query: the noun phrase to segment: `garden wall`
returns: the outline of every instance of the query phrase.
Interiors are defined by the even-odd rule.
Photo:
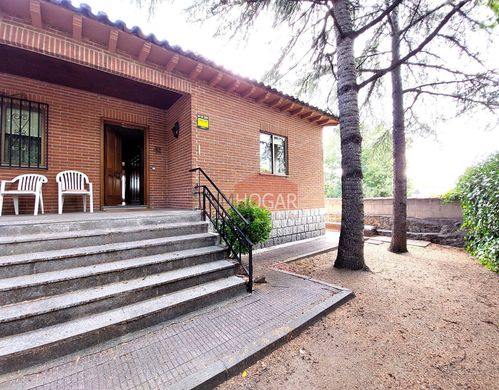
[[[409,198],[407,201],[407,220],[408,238],[423,240],[429,241],[435,243],[460,247],[464,246],[464,232],[459,229],[462,222],[462,210],[457,202],[454,203],[444,204],[440,198]],[[374,226],[380,235],[391,236],[393,198],[366,198],[364,201],[364,221],[366,225]],[[331,222],[341,222],[341,198],[328,198],[325,203],[326,209],[326,221]]]
[[[444,204],[440,198],[407,198],[407,206],[408,218],[429,219],[445,219],[462,220],[462,210],[457,202],[448,204]],[[366,198],[364,201],[364,210],[365,216],[389,216],[392,214],[393,198]],[[341,198],[327,198],[325,203],[327,218],[328,221],[339,221],[341,218]]]

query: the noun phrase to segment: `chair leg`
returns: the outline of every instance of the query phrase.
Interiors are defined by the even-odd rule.
[[[83,195],[83,212],[86,213],[86,204],[87,202],[86,203],[87,198],[86,200],[87,196],[85,195]]]
[[[62,195],[63,194],[59,194],[58,207],[58,214],[62,214],[63,210],[63,207],[64,199]]]
[[[89,199],[90,213],[93,213],[93,194],[94,193],[90,192]]]
[[[43,195],[44,194],[40,193],[40,201],[41,213],[44,214],[44,210]]]
[[[40,196],[38,192],[35,196],[34,214],[34,216],[36,216],[38,215],[38,211],[40,202]]]
[[[2,216],[3,206],[3,195],[0,195],[0,216]]]
[[[19,215],[19,200],[18,196],[13,196],[13,200],[14,206],[15,215]]]

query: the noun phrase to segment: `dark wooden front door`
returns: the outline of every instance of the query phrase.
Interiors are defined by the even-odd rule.
[[[144,202],[144,190],[143,179],[144,173],[143,160],[143,145],[139,143],[132,143],[128,145],[124,144],[123,152],[124,172],[126,180],[125,191],[125,201],[127,205],[142,205]]]
[[[121,137],[110,127],[106,125],[105,132],[105,167],[104,198],[106,206],[112,206],[121,205],[123,201],[122,194],[122,144]]]

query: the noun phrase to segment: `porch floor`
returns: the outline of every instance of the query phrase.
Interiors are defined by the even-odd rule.
[[[294,258],[333,249],[337,243],[339,234],[334,233],[316,239],[255,251],[254,259],[257,275],[265,274],[268,284],[257,284],[254,293],[224,303],[206,307],[202,310],[150,328],[95,346],[47,363],[0,377],[0,388],[5,389],[64,389],[68,388],[83,389],[186,389],[201,386],[211,387],[243,369],[253,361],[262,357],[272,349],[285,342],[310,322],[351,298],[351,291],[278,270],[273,264]]]
[[[40,214],[37,217],[31,214],[9,215],[2,215],[0,218],[0,226],[14,225],[27,225],[41,223],[56,223],[80,221],[105,220],[115,219],[132,218],[146,216],[150,217],[170,215],[176,216],[188,215],[198,211],[190,209],[175,209],[171,208],[159,209],[129,209],[123,208],[122,210],[116,209],[104,211],[94,211],[94,213],[73,212],[69,212],[61,214],[52,213]]]

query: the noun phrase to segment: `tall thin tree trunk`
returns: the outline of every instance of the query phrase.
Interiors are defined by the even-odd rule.
[[[407,188],[406,165],[406,152],[405,129],[402,80],[401,75],[401,69],[399,65],[391,72],[392,90],[393,141],[393,203],[392,226],[392,236],[389,251],[396,253],[402,253],[407,252]],[[392,64],[400,60],[400,33],[398,19],[398,11],[396,7],[390,15],[392,32],[391,38],[392,56]]]
[[[353,47],[354,38],[351,34],[353,27],[351,11],[348,7],[347,0],[334,0],[334,8],[335,18],[337,22],[336,31],[338,71],[338,82],[337,89],[339,105],[342,170],[342,215],[340,237],[337,257],[334,264],[335,267],[356,270],[365,268],[364,255],[364,241],[363,237],[364,223],[364,212],[362,186],[361,151],[361,144],[362,138],[360,133],[358,99],[357,77]]]

